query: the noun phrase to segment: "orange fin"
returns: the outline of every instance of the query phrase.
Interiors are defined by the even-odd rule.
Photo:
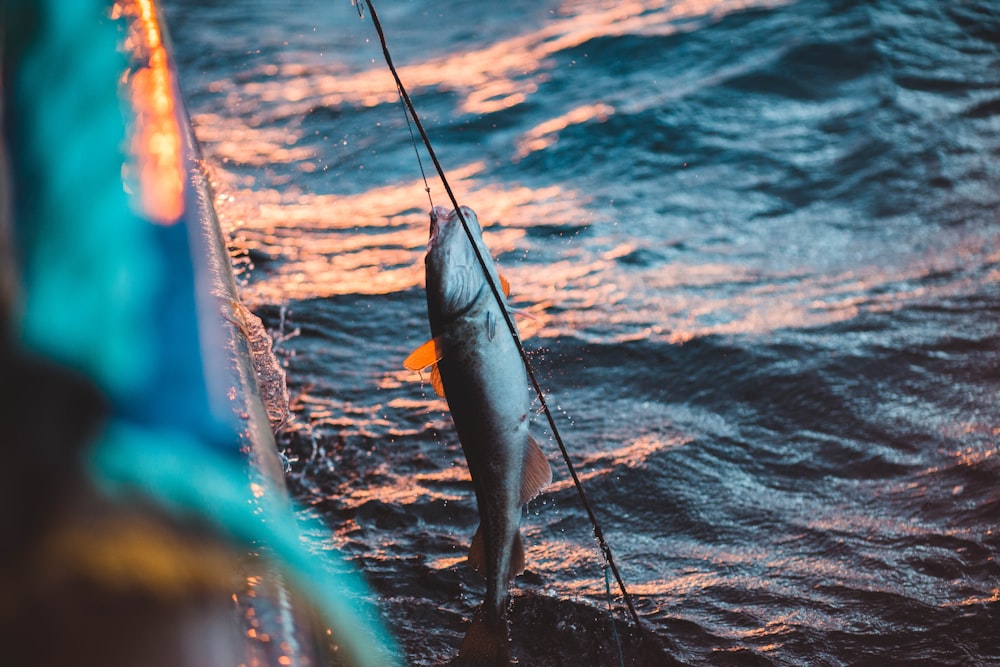
[[[418,372],[429,366],[435,364],[442,358],[443,354],[442,345],[439,338],[435,337],[421,345],[408,356],[403,362],[403,366],[409,370]]]
[[[526,503],[535,497],[552,482],[552,471],[549,463],[536,440],[529,434],[522,469],[520,503]]]
[[[509,280],[502,274],[498,273],[499,278],[502,290],[505,296],[509,298],[511,293],[511,286]]]
[[[430,378],[431,386],[437,395],[442,398],[446,398],[445,391],[438,365],[435,363],[431,369]]]

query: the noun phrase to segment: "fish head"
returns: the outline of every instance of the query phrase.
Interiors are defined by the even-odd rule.
[[[465,220],[472,237],[472,243],[463,226],[458,211],[437,206],[432,209],[430,216],[430,233],[425,261],[428,306],[432,320],[447,322],[468,310],[487,283],[473,245],[475,243],[487,264],[488,270],[495,272],[490,254],[483,241],[481,228],[475,212],[466,206],[461,207],[461,217]]]

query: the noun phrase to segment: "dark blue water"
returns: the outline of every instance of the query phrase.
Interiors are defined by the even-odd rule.
[[[377,2],[391,51],[460,201],[476,210],[519,304],[538,318],[521,322],[532,361],[650,637],[639,639],[614,588],[611,603],[591,529],[542,417],[535,419],[558,479],[524,517],[528,571],[515,585],[514,650],[525,665],[620,664],[611,625],[616,618],[627,664],[767,665],[1000,665],[1000,395],[1000,6],[991,1],[601,1]],[[329,524],[330,533],[310,536],[317,550],[337,546],[366,573],[387,619],[414,666],[452,659],[483,588],[462,561],[477,520],[473,492],[444,402],[400,363],[428,335],[422,281],[429,205],[407,126],[369,18],[362,21],[347,0],[163,0],[185,93],[217,189],[219,213],[231,230],[246,297],[281,340],[296,419],[282,439],[297,499]],[[448,203],[439,182],[430,179],[434,204]]]

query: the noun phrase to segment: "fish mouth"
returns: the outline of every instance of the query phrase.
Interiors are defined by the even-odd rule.
[[[434,206],[430,213],[430,231],[427,249],[429,252],[435,245],[441,232],[442,227],[448,223],[454,216],[453,212],[441,206]]]

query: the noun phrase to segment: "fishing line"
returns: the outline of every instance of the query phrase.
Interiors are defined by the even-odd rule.
[[[420,154],[407,108],[412,108],[412,105],[408,103],[408,99],[404,99],[405,91],[399,78],[395,77],[397,89],[401,104],[401,108],[405,119],[415,153],[425,190],[428,196],[430,206],[433,210],[434,204],[431,195],[431,191]],[[356,8],[359,18],[364,19],[364,3],[360,0],[352,0],[352,5]],[[377,27],[387,61],[389,57],[379,24]],[[390,64],[390,68],[395,76],[395,68]],[[374,16],[374,8],[372,10]]]
[[[606,587],[606,594],[608,603],[609,613],[611,616],[611,626],[618,650],[620,663],[621,667],[625,667],[624,658],[620,639],[614,617],[614,613],[612,605],[612,597],[610,585],[610,577],[608,572],[609,568],[606,566],[603,568]]]
[[[405,105],[401,107],[410,134],[411,142],[413,146],[421,175],[423,180],[425,192],[427,193],[431,209],[435,208],[431,195],[431,191],[417,144],[407,107]],[[404,103],[403,93],[405,92],[401,86],[397,88],[401,103]]]
[[[404,104],[418,131],[445,190],[472,246],[476,257],[487,279],[487,283],[500,307],[500,312],[513,338],[531,383],[538,397],[552,433],[592,525],[594,534],[607,564],[614,576],[630,614],[639,630],[643,632],[643,626],[626,586],[621,576],[597,518],[585,493],[580,479],[570,458],[542,389],[534,373],[526,351],[518,335],[516,327],[504,304],[504,300],[498,287],[490,278],[489,268],[476,243],[471,231],[423,126],[393,63],[379,18],[371,0],[365,0],[380,42],[383,54]]]

